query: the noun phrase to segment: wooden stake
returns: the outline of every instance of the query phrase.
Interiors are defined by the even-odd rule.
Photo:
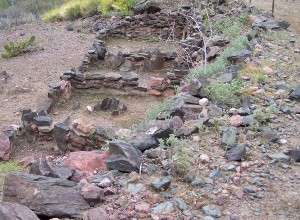
[[[274,17],[274,10],[275,0],[273,0],[272,3],[272,14]]]

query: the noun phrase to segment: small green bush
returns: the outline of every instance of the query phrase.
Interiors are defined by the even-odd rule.
[[[171,99],[165,99],[163,102],[158,105],[151,105],[149,111],[148,110],[146,118],[149,122],[149,120],[153,120],[157,118],[159,115],[159,114],[164,112],[170,110],[173,104],[173,100]]]
[[[0,10],[3,10],[9,7],[9,1],[7,0],[0,0]]]
[[[31,36],[29,39],[21,41],[16,43],[12,42],[10,42],[4,46],[4,48],[6,51],[1,56],[6,59],[17,56],[18,55],[26,50],[28,46],[36,44],[35,43],[35,36]]]
[[[220,102],[227,102],[236,101],[239,99],[241,91],[243,87],[243,85],[241,81],[237,79],[238,80],[233,80],[232,82],[228,83],[217,81],[210,84],[207,89],[206,88],[207,93],[212,100]]]

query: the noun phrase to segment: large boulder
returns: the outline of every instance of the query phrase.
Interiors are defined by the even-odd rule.
[[[50,178],[32,174],[20,173],[10,173],[6,175],[3,191],[3,201],[7,202],[18,203],[27,206],[38,215],[49,217],[66,218],[79,218],[83,216],[83,212],[90,207],[86,201],[81,196],[81,185],[71,181],[58,178]]]
[[[49,177],[57,178],[68,179],[73,175],[74,171],[72,168],[64,166],[58,165],[56,165],[50,161],[43,158],[41,158],[32,164],[30,168],[30,173],[32,174],[44,176]]]
[[[105,171],[106,169],[105,160],[109,157],[109,153],[104,153],[100,151],[95,150],[93,151],[82,151],[72,152],[70,153],[68,158],[61,163],[72,168],[78,171],[80,171],[87,176],[91,176],[96,171]]]
[[[11,149],[10,141],[8,137],[2,132],[0,132],[0,160],[6,161],[9,160]]]
[[[129,144],[125,142],[121,141],[114,141],[109,143],[109,150],[110,156],[106,161],[107,168],[111,170],[118,170],[124,172],[130,172],[134,171],[138,172],[142,161],[142,155],[141,151]]]
[[[35,213],[27,207],[23,205],[17,203],[1,202],[0,205],[0,219],[3,220],[39,220],[39,219]]]

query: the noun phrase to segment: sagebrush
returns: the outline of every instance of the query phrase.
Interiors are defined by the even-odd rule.
[[[17,56],[18,55],[26,50],[28,46],[33,46],[35,43],[35,36],[31,36],[29,39],[20,41],[15,43],[14,42],[10,42],[4,46],[5,51],[1,56],[6,59]]]

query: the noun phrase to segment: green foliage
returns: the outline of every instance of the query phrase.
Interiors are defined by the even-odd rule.
[[[242,90],[243,86],[242,82],[239,80],[233,80],[232,82],[228,83],[221,82],[219,81],[213,82],[208,86],[207,90],[206,90],[210,98],[211,98],[215,101],[226,102],[236,101],[239,99],[241,90]]]
[[[238,20],[241,24],[246,25],[248,23],[249,19],[249,13],[241,13],[239,17],[238,16]]]
[[[222,31],[225,36],[236,37],[240,35],[241,35],[242,31],[241,27],[237,26],[238,25],[234,25],[223,29]]]
[[[157,118],[162,112],[162,114],[166,111],[170,110],[173,104],[173,100],[171,99],[165,99],[163,102],[157,105],[158,104],[151,105],[149,111],[148,110],[146,118],[149,122],[149,120],[153,120]]]
[[[23,171],[23,168],[18,165],[18,162],[14,161],[9,161],[11,162],[0,162],[0,188],[2,188],[2,185],[3,187],[5,177],[8,172],[14,172]]]
[[[159,139],[159,147],[163,149],[166,148],[169,152],[169,157],[168,162],[172,172],[180,174],[184,174],[189,171],[192,164],[192,158],[187,148],[187,141],[182,139],[178,139],[174,134],[172,134],[164,141],[163,139]]]
[[[29,39],[21,41],[16,43],[12,42],[10,42],[4,46],[5,52],[1,56],[6,59],[13,57],[14,57],[25,51],[28,46],[36,44],[35,43],[35,36],[31,36]]]
[[[125,15],[132,15],[132,9],[139,0],[73,0],[75,1],[70,1],[64,4],[59,8],[54,9],[50,11],[43,15],[43,21],[50,22],[66,20],[73,20],[81,17],[85,17],[92,16],[96,14],[100,11],[105,17],[109,17],[109,13],[113,11],[122,16]]]
[[[0,10],[3,10],[9,7],[9,1],[7,0],[0,0]]]
[[[244,36],[239,36],[233,41],[231,47],[228,48],[223,51],[216,59],[212,64],[211,62],[208,66],[207,65],[206,74],[210,75],[214,75],[216,74],[224,71],[227,63],[227,58],[233,54],[234,53],[241,50],[245,49],[248,43],[248,41],[246,37]],[[202,68],[195,68],[191,70],[191,72],[190,77],[194,77],[196,78],[200,75],[205,74],[205,67],[200,67]]]

